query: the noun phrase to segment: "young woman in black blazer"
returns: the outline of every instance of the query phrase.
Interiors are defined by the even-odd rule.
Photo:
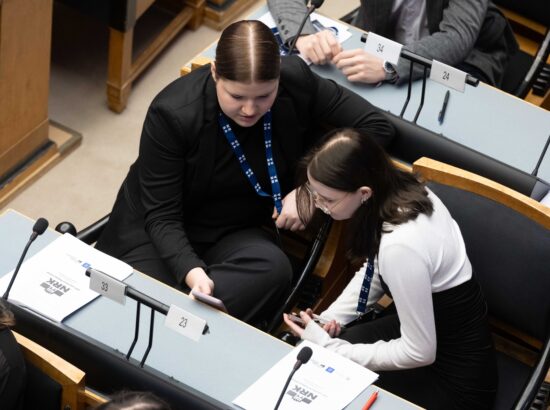
[[[215,62],[174,81],[159,93],[150,106],[143,127],[138,158],[132,166],[118,194],[109,223],[97,244],[98,248],[129,263],[135,268],[175,287],[199,290],[222,299],[231,314],[250,323],[259,323],[275,311],[289,289],[292,273],[289,261],[276,242],[261,226],[275,223],[279,229],[303,229],[296,211],[293,178],[297,161],[317,139],[320,125],[356,127],[363,130],[386,146],[393,135],[393,129],[385,117],[364,99],[333,82],[315,75],[301,59],[294,57],[281,59],[277,42],[269,28],[259,21],[239,21],[225,29],[218,43]]]

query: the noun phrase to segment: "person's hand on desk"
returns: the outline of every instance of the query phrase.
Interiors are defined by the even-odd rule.
[[[296,40],[296,48],[300,53],[304,57],[316,65],[320,65],[328,63],[342,50],[340,44],[332,32],[328,30],[323,30],[314,34],[301,36]]]
[[[288,195],[283,198],[282,203],[283,207],[280,215],[279,215],[275,207],[274,209],[272,217],[275,221],[277,228],[291,230],[291,231],[304,230],[305,227],[298,215],[296,203],[296,190],[292,190]]]
[[[196,290],[208,295],[212,295],[214,290],[214,283],[202,268],[198,267],[190,270],[185,278],[185,282],[191,290]]]
[[[361,82],[374,84],[382,82],[386,79],[386,72],[384,69],[384,62],[383,60],[368,53],[361,49],[354,49],[352,50],[345,50],[336,55],[333,59],[332,62],[346,77],[350,82]]]

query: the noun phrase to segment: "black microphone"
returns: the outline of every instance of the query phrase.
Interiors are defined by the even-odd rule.
[[[295,373],[302,365],[307,363],[310,359],[313,353],[311,348],[306,346],[302,348],[299,352],[297,356],[297,361],[294,366],[293,369],[288,377],[280,395],[276,404],[274,410],[277,410],[283,398],[289,384],[292,378]]]
[[[293,50],[307,20],[314,10],[318,8],[323,4],[324,0],[311,0],[310,4],[307,10],[306,14],[303,19],[296,34],[291,43],[289,48],[288,55],[291,55]]]
[[[3,296],[3,300],[7,300],[10,291],[13,285],[15,279],[19,271],[20,267],[31,244],[38,236],[44,233],[47,228],[49,223],[46,219],[42,218],[38,218],[33,227],[33,231],[28,242],[27,243],[17,265],[13,275],[12,276],[7,288]]]

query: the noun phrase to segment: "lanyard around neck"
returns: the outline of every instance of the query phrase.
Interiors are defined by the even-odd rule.
[[[267,164],[272,190],[272,195],[270,195],[263,190],[247,160],[241,146],[222,111],[218,116],[220,126],[235,155],[237,158],[242,169],[255,191],[261,196],[268,197],[272,197],[278,213],[280,214],[282,210],[282,198],[280,186],[275,165],[273,158],[272,147],[271,112],[267,111],[263,118],[264,141]]]
[[[367,260],[366,272],[363,280],[359,296],[357,307],[357,315],[360,316],[366,312],[368,297],[374,272],[374,256],[369,256]]]

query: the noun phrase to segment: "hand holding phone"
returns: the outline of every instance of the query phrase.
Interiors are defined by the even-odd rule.
[[[291,321],[298,324],[303,327],[305,327],[305,323],[303,319],[299,316],[294,313],[289,313],[288,317]],[[313,321],[321,325],[328,323],[328,321],[320,316],[313,313],[309,315],[311,316]]]
[[[301,326],[301,327],[305,327],[305,323],[303,319],[294,313],[290,313],[289,315],[288,313],[288,319],[297,324]]]
[[[343,329],[345,329],[345,326],[340,324],[333,320],[328,320],[322,317],[311,312],[305,312],[310,315],[313,321],[318,324],[332,337],[338,337]],[[302,328],[306,327],[305,321],[299,316],[294,313],[287,314],[288,319]]]
[[[228,313],[228,312],[223,302],[219,299],[196,290],[192,290],[191,295],[196,299],[217,309],[226,313]]]

